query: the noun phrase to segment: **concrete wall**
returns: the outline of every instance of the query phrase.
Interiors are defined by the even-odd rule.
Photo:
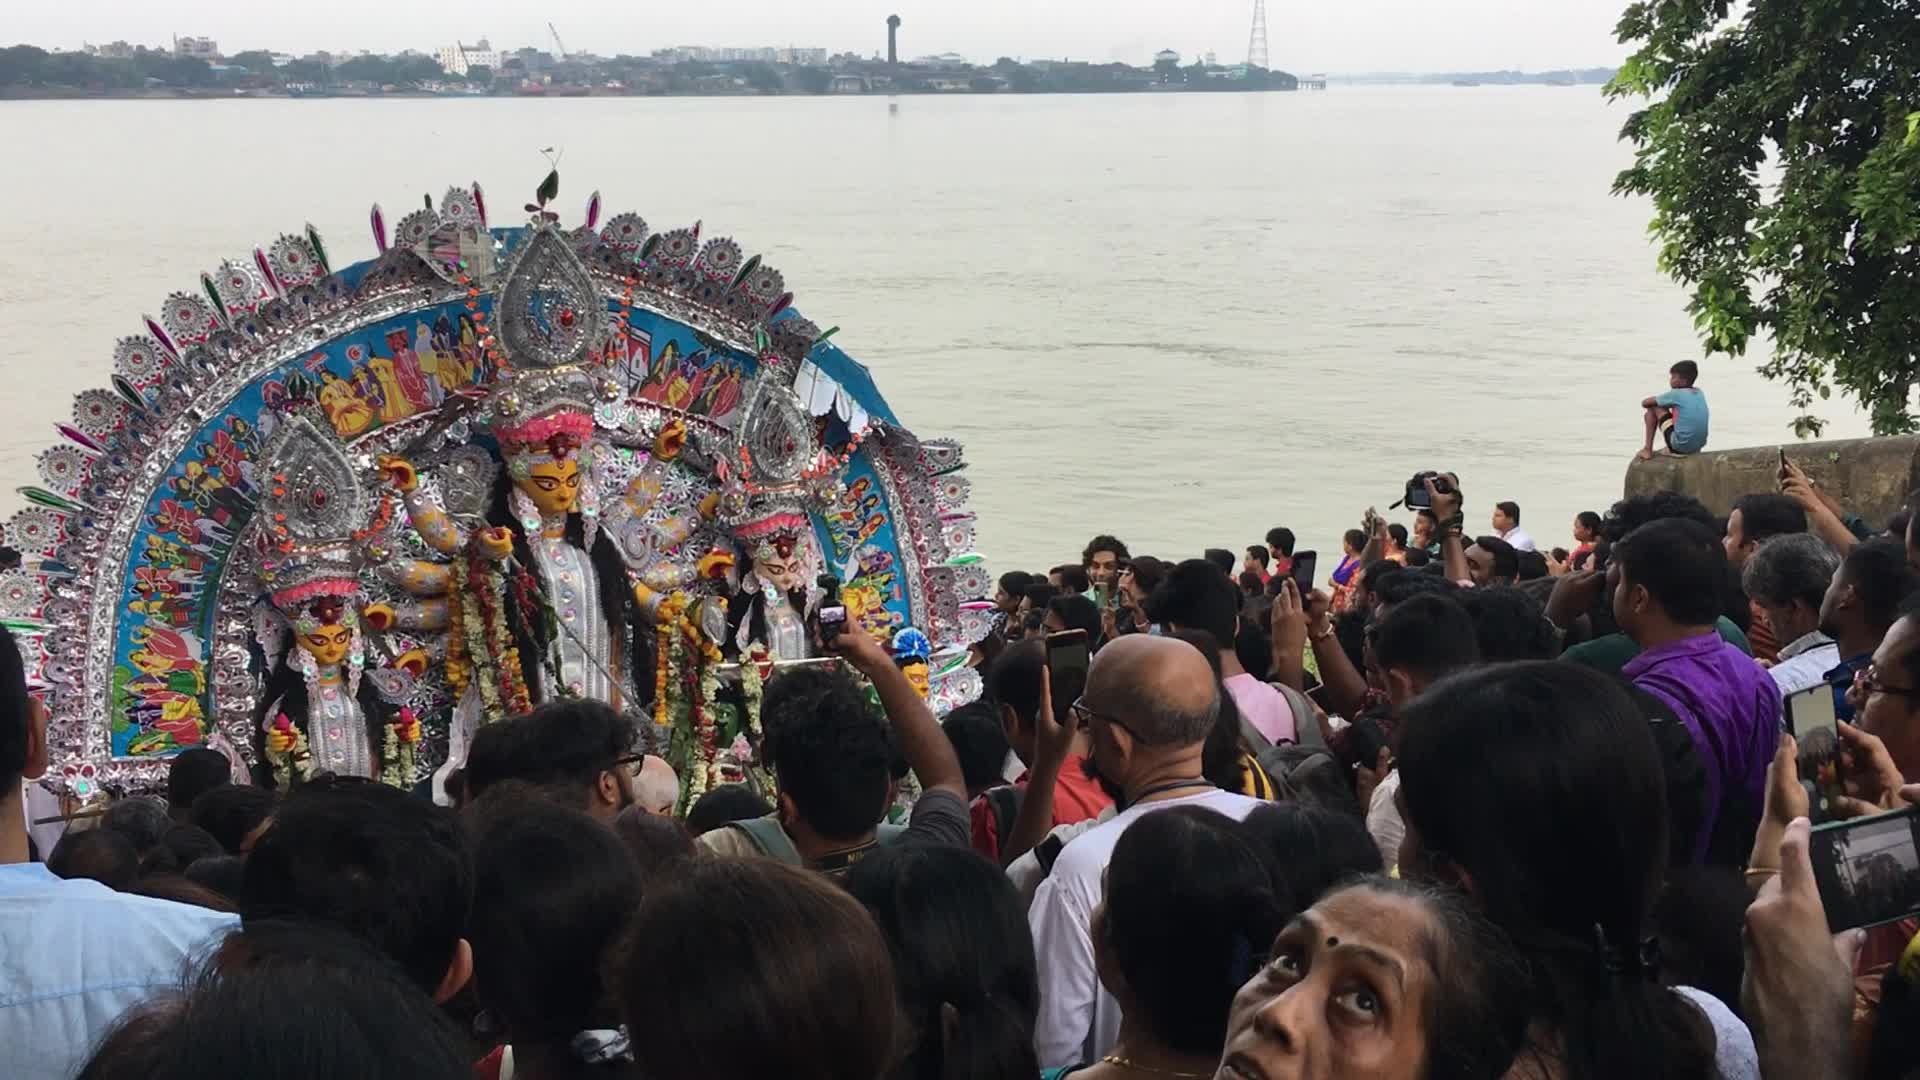
[[[1783,445],[1789,458],[1847,510],[1878,526],[1903,507],[1909,493],[1920,489],[1920,436],[1891,437],[1819,442],[1791,442]],[[1750,493],[1778,490],[1776,480],[1781,446],[1765,446],[1703,453],[1684,457],[1658,456],[1652,461],[1634,464],[1627,473],[1624,492],[1630,496],[1665,490],[1681,491],[1699,498],[1718,515],[1727,515],[1736,499]]]

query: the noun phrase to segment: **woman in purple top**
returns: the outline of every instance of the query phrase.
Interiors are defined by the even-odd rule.
[[[1620,572],[1613,599],[1616,622],[1644,650],[1622,669],[1623,676],[1670,707],[1689,731],[1706,766],[1705,811],[1694,855],[1697,861],[1707,849],[1716,825],[1752,832],[1763,803],[1766,768],[1773,755],[1780,729],[1782,702],[1776,682],[1748,656],[1719,637],[1715,629],[1727,576],[1723,546],[1704,525],[1683,519],[1664,519],[1645,525],[1613,547],[1611,559]]]

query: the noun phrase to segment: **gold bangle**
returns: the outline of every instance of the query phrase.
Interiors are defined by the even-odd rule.
[[[1755,866],[1745,869],[1742,875],[1748,878],[1778,875],[1781,871],[1780,867],[1760,866]]]

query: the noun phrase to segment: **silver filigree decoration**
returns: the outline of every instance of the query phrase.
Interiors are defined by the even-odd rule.
[[[159,345],[152,338],[144,336],[131,336],[120,339],[115,348],[113,364],[115,372],[136,385],[144,385],[159,376],[163,362]]]
[[[97,440],[106,440],[120,424],[127,406],[112,390],[92,389],[76,395],[73,411],[73,424],[82,431]]]
[[[606,334],[605,301],[585,267],[559,230],[550,226],[539,228],[521,248],[495,306],[495,320],[509,359],[518,368],[550,368],[585,363],[601,348]]]
[[[63,495],[72,496],[77,493],[83,483],[88,457],[78,447],[71,445],[58,445],[42,451],[37,460],[39,474],[48,487]]]
[[[5,537],[9,543],[24,554],[43,555],[49,552],[60,543],[62,535],[57,518],[52,512],[42,509],[35,508],[20,511],[6,524]]]
[[[42,599],[42,591],[37,581],[25,572],[20,570],[0,572],[0,617],[13,618],[28,618],[36,615]]]

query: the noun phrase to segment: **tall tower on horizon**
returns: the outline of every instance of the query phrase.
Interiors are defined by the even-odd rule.
[[[888,61],[889,67],[897,67],[897,32],[902,23],[902,19],[896,13],[887,18],[888,38]]]
[[[1252,28],[1251,26],[1247,63],[1249,69],[1257,68],[1270,71],[1270,64],[1266,10],[1265,0],[1254,0]]]

